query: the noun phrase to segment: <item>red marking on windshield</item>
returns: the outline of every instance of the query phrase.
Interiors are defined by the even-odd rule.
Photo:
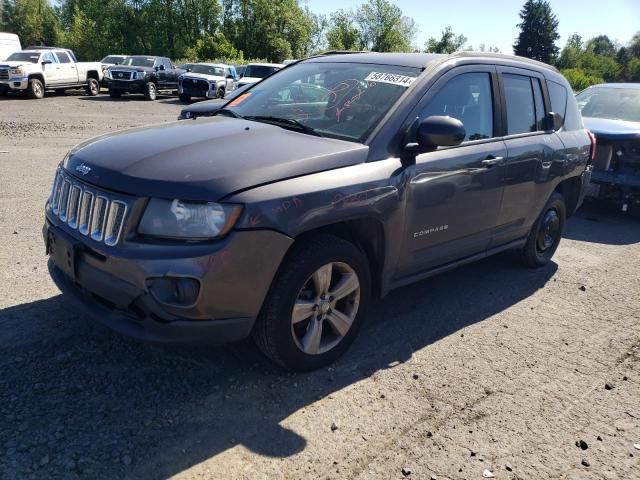
[[[244,101],[245,99],[251,95],[251,92],[250,92],[243,94],[238,97],[226,106],[229,107],[233,107],[238,105]]]

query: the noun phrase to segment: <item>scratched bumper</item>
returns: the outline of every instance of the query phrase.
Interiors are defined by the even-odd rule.
[[[204,245],[141,245],[112,248],[89,245],[87,239],[63,226],[54,218],[47,218],[43,231],[45,242],[49,241],[50,231],[56,236],[65,238],[67,244],[75,244],[73,274],[55,264],[55,255],[50,258],[50,274],[59,287],[70,299],[79,301],[83,307],[92,307],[93,313],[107,325],[124,334],[151,341],[191,342],[201,336],[206,343],[219,343],[206,334],[208,324],[212,329],[212,335],[222,342],[236,340],[247,335],[257,316],[281,261],[293,240],[285,235],[269,230],[233,232],[222,241]],[[198,297],[192,304],[183,306],[167,303],[164,296],[155,293],[154,286],[157,279],[185,279],[194,279],[199,285]],[[226,336],[220,333],[221,326],[227,324],[235,332]]]

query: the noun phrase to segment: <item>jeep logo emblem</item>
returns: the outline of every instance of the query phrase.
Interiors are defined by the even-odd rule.
[[[81,165],[76,166],[75,170],[84,175],[88,174],[92,169],[92,168],[87,165],[83,163],[79,164]]]

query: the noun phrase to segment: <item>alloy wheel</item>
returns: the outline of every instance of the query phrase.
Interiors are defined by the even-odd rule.
[[[333,262],[325,265],[316,270],[307,280],[299,292],[292,310],[291,325],[291,332],[296,345],[303,353],[311,355],[317,355],[325,353],[332,349],[347,335],[357,315],[360,299],[360,284],[357,274],[348,264],[341,262]]]

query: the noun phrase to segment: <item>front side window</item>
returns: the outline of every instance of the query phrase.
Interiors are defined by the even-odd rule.
[[[489,73],[466,73],[457,76],[449,81],[439,90],[420,114],[421,120],[430,116],[448,116],[458,119],[463,123],[466,132],[465,141],[479,140],[493,137],[493,100],[491,86],[491,81]]]
[[[42,60],[44,61],[48,61],[54,64],[55,64],[59,63],[58,58],[51,52],[47,52],[43,55]]]
[[[71,60],[66,52],[62,51],[57,51],[56,54],[60,62],[60,63],[64,64],[68,63],[72,63]]]
[[[167,59],[163,59],[162,61],[162,65],[164,65],[165,70],[170,70],[171,68],[171,62]]]
[[[533,94],[530,77],[521,75],[503,74],[503,78],[507,115],[508,135],[526,133],[536,131],[536,114]]]
[[[227,109],[247,119],[275,124],[307,133],[358,142],[362,142],[389,110],[407,90],[421,71],[417,68],[374,64],[311,62],[306,62],[281,71],[238,97],[227,105]]]
[[[223,76],[223,69],[220,67],[216,67],[208,65],[201,65],[195,64],[197,65],[193,65],[191,72],[194,73],[209,75],[214,76]]]

